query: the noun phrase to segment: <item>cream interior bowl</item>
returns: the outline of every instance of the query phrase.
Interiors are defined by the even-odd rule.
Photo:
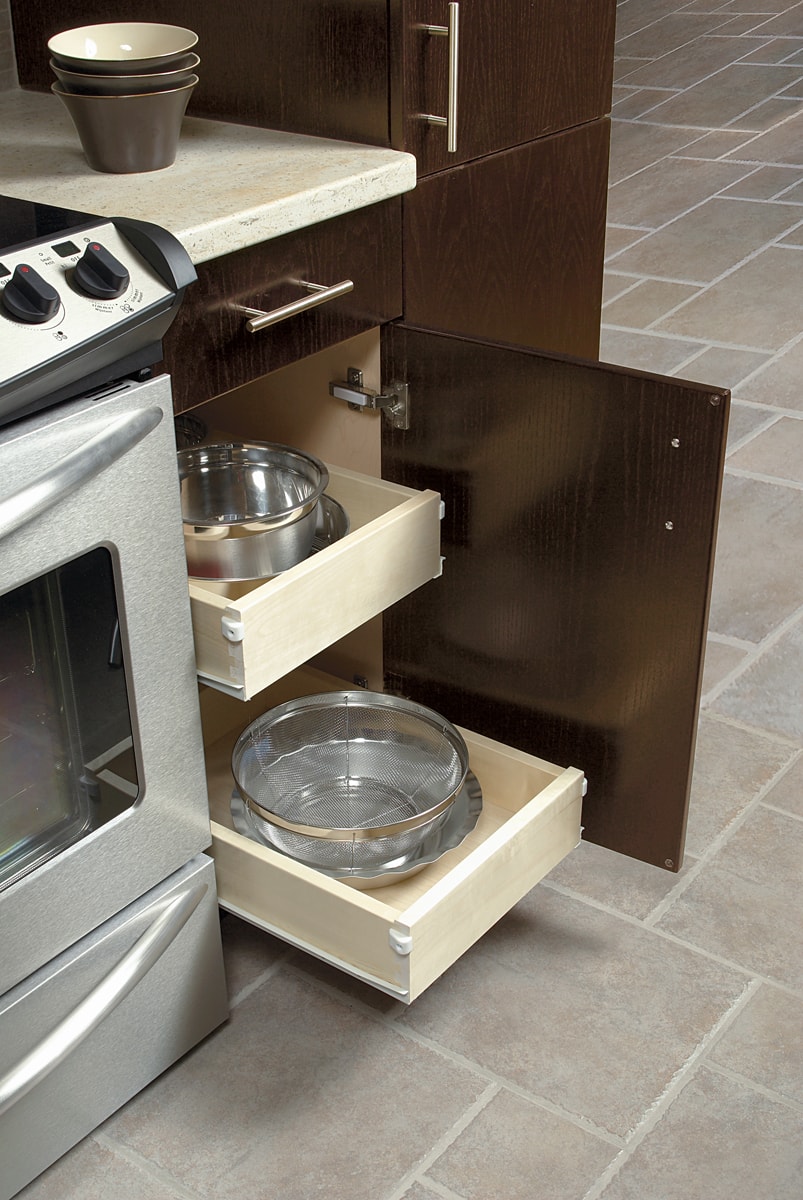
[[[73,70],[115,75],[158,70],[171,58],[189,52],[198,41],[197,33],[184,27],[146,22],[119,22],[84,26],[60,32],[49,39],[47,48],[58,64]]]
[[[181,86],[188,82],[200,63],[198,54],[181,55],[181,68],[142,74],[111,75],[82,73],[67,70],[51,58],[50,67],[64,88],[71,92],[92,95],[123,95],[165,90]]]

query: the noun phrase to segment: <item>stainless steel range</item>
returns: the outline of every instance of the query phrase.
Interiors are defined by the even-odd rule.
[[[208,814],[179,500],[169,377],[152,372],[161,355],[160,343],[195,272],[181,245],[161,229],[122,219],[107,220],[0,197],[0,947],[0,1200],[6,1200],[220,1023],[227,1015],[213,868],[202,852],[209,843]]]

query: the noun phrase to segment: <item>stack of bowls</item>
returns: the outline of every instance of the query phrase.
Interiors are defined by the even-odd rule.
[[[51,88],[68,109],[90,167],[99,172],[126,173],[153,171],[168,167],[175,161],[182,119],[191,95],[199,80],[195,71],[201,59],[192,51],[198,39],[192,29],[148,22],[119,22],[78,27],[56,34],[48,41],[52,68],[57,77]]]

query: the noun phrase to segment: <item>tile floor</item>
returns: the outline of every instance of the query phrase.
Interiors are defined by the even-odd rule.
[[[734,402],[686,863],[680,875],[669,875],[584,844],[409,1010],[228,917],[224,922],[233,1010],[230,1022],[24,1192],[25,1200],[309,1200],[317,1196],[375,1200],[800,1200],[803,1188],[803,590],[803,2],[796,0],[621,0],[619,11],[603,359],[732,387]]]

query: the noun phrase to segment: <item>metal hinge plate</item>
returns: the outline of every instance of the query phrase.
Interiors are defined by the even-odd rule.
[[[329,385],[330,395],[345,402],[353,411],[380,410],[394,429],[407,430],[410,426],[410,406],[408,385],[404,381],[394,380],[389,383],[384,393],[377,393],[363,386],[363,373],[357,368],[348,368],[347,381],[331,381]]]

